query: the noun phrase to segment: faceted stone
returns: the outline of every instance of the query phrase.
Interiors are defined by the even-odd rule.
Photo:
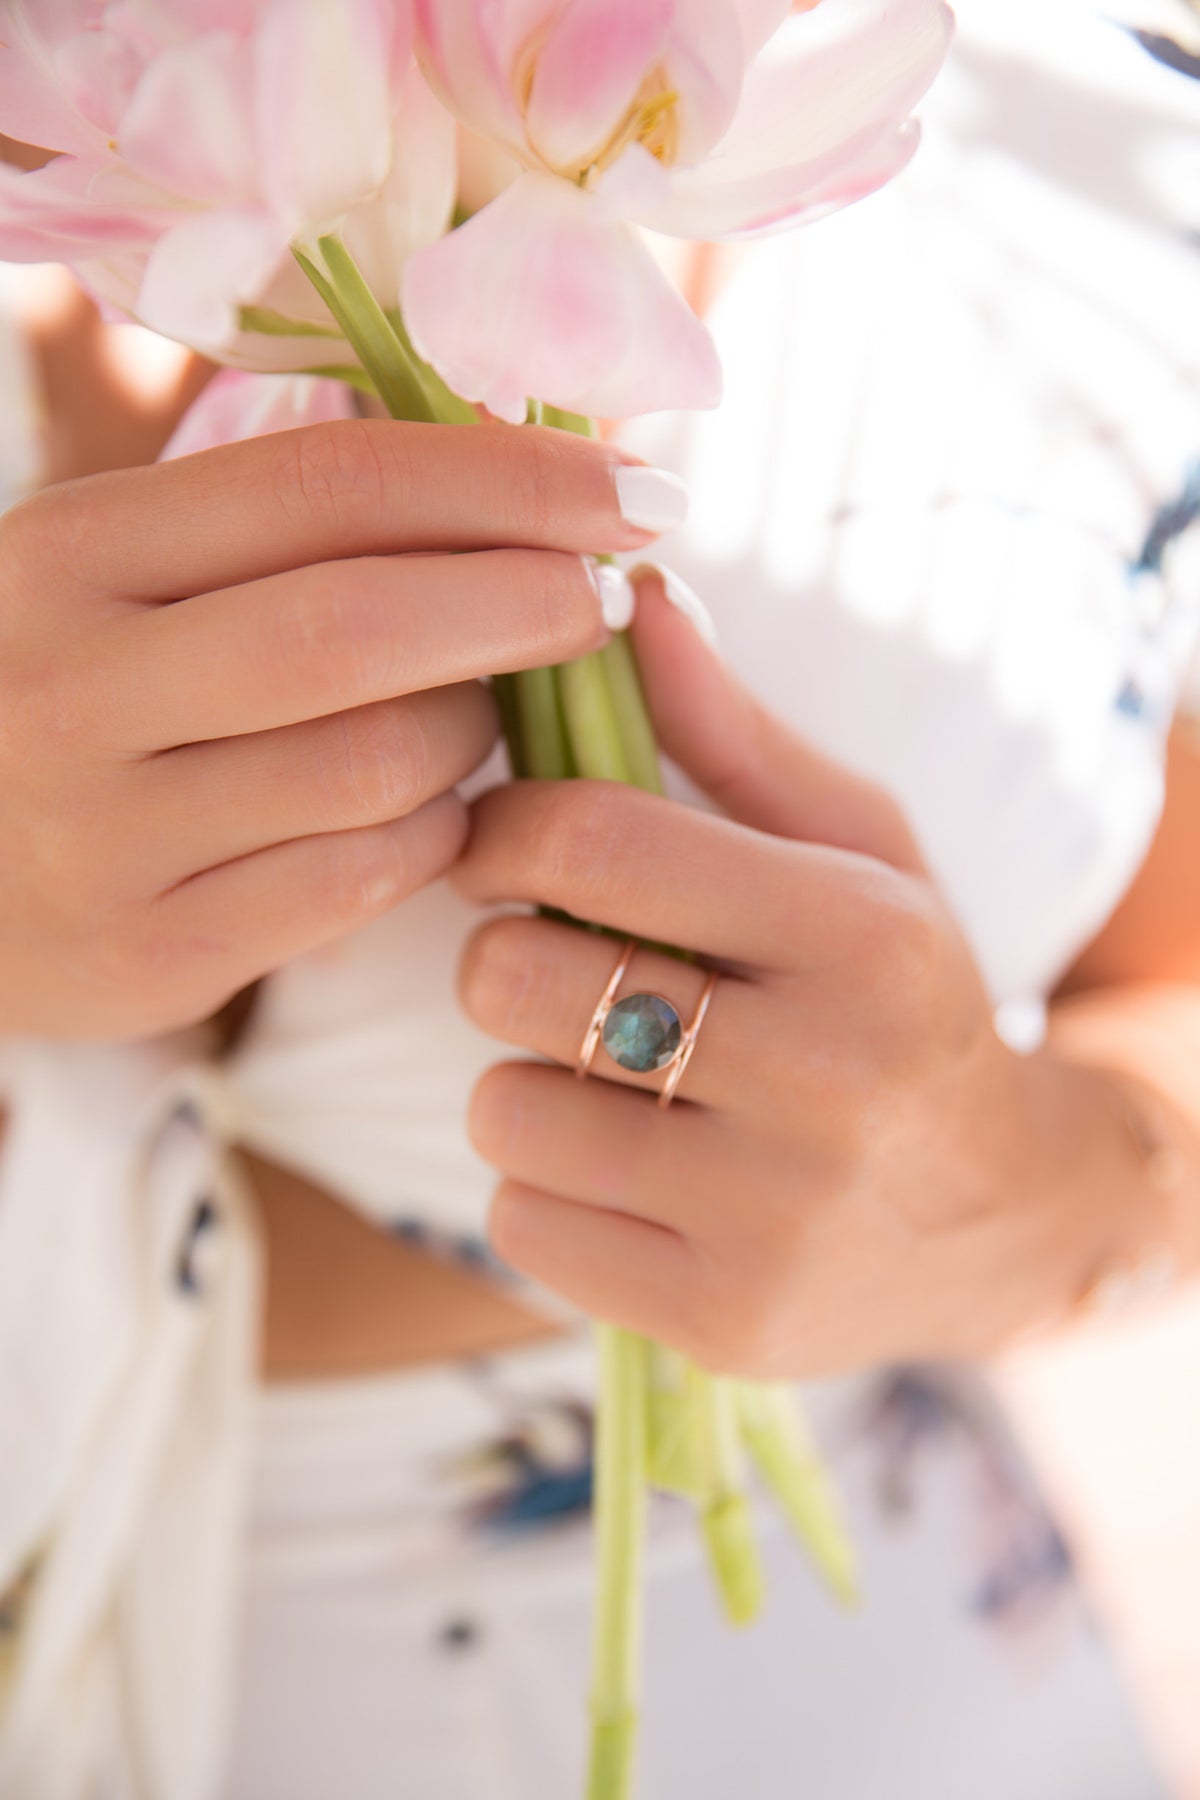
[[[645,1073],[661,1069],[672,1062],[679,1049],[682,1033],[680,1017],[674,1007],[660,996],[649,994],[634,994],[615,1003],[609,1012],[603,1028],[603,1042],[607,1052],[619,1065],[634,1072]]]

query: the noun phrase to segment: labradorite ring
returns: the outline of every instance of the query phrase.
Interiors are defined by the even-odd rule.
[[[619,1066],[634,1073],[645,1074],[667,1069],[667,1079],[658,1100],[663,1109],[671,1104],[695,1046],[697,1035],[708,1009],[717,978],[710,973],[692,1021],[685,1029],[680,1014],[671,1001],[659,994],[640,991],[617,1000],[616,996],[638,945],[632,939],[623,946],[618,962],[594,1011],[582,1044],[576,1072],[580,1079],[588,1075],[597,1049],[602,1043],[607,1055]]]

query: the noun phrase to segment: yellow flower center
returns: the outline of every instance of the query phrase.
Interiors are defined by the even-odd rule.
[[[676,111],[679,95],[669,84],[662,68],[656,68],[646,76],[622,119],[606,142],[572,167],[556,167],[555,172],[582,186],[616,162],[630,144],[639,143],[660,162],[670,165],[678,151],[679,133]],[[523,113],[527,113],[537,68],[538,58],[546,36],[543,29],[527,43],[514,69],[513,84],[515,95]]]
[[[676,109],[679,98],[678,92],[670,87],[661,69],[656,69],[646,77],[625,116],[604,147],[588,164],[577,172],[577,179],[582,183],[612,166],[631,143],[638,143],[660,162],[669,166],[674,160],[678,150],[679,132]]]

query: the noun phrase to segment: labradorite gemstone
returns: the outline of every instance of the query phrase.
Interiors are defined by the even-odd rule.
[[[682,1033],[680,1016],[669,1002],[654,994],[635,994],[616,1002],[608,1013],[603,1029],[603,1041],[606,1051],[620,1066],[635,1072],[645,1073],[662,1069],[673,1060],[679,1049]]]

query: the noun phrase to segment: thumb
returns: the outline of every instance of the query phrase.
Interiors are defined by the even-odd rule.
[[[663,751],[735,820],[765,832],[862,853],[907,870],[921,870],[923,860],[901,811],[886,792],[815,750],[757,700],[727,665],[708,638],[707,612],[675,574],[648,563],[632,571],[638,604],[632,629],[648,703]]]

